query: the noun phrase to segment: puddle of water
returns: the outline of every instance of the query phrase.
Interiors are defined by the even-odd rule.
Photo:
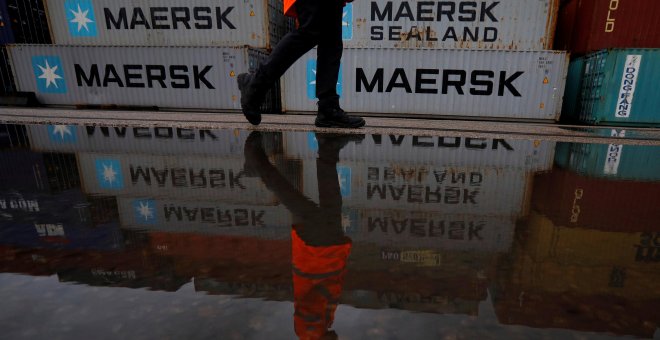
[[[660,289],[660,147],[631,145],[567,143],[535,140],[395,135],[348,135],[295,132],[261,133],[241,130],[33,125],[8,127],[0,140],[0,296],[3,303],[0,319],[8,338],[78,337],[185,338],[281,338],[335,336],[342,338],[597,338],[658,336]]]

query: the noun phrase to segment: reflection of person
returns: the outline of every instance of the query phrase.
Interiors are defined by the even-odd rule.
[[[336,91],[343,48],[342,41],[342,8],[344,4],[344,0],[284,0],[284,9],[285,15],[297,17],[299,25],[297,29],[286,35],[276,46],[266,61],[262,63],[254,74],[243,73],[236,77],[241,95],[241,105],[244,115],[251,124],[258,125],[261,120],[260,107],[264,100],[268,89],[279,79],[292,64],[311,49],[317,45],[316,95],[319,100],[317,118],[314,125],[322,127],[336,127],[357,128],[365,125],[365,121],[360,117],[347,115],[339,106],[339,96]],[[298,92],[305,89],[293,89]]]
[[[245,144],[246,173],[259,175],[265,184],[292,213],[294,220],[292,231],[292,252],[294,300],[294,329],[300,339],[336,338],[336,334],[330,330],[339,298],[341,294],[346,268],[346,263],[351,247],[351,240],[344,235],[341,218],[342,202],[336,167],[340,150],[352,137],[317,134],[318,146],[317,173],[318,179],[319,201],[318,205],[297,191],[268,159],[263,149],[260,132],[252,132]]]

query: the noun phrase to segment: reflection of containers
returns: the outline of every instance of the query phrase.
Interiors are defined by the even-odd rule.
[[[130,198],[118,198],[118,204],[122,228],[130,228],[147,229],[160,231],[197,233],[205,235],[232,235],[270,239],[289,239],[292,222],[291,215],[286,208],[280,205],[274,206],[265,206],[226,204],[212,201],[208,202],[151,199]]]
[[[555,42],[555,49],[568,50],[576,54],[582,54],[606,48],[649,48],[660,47],[660,33],[657,28],[657,19],[660,15],[660,6],[656,0],[635,0],[631,1],[611,0],[570,0],[565,2],[560,9]]]
[[[195,129],[171,127],[113,127],[91,126],[61,125],[29,125],[28,129],[33,150],[44,151],[71,152],[100,152],[135,153],[155,155],[182,155],[243,156],[245,142],[251,131],[235,129]],[[268,154],[281,151],[281,134],[273,133],[263,133],[264,146]]]
[[[3,164],[0,168],[0,188],[5,189],[12,189],[24,191],[47,191],[49,187],[48,182],[47,173],[43,157],[41,153],[28,152],[19,150],[13,151],[0,151],[0,164]]]
[[[567,143],[560,143],[562,152],[557,154],[557,164],[570,170],[590,176],[643,181],[655,181],[660,180],[660,147],[656,146],[611,144],[589,144]],[[605,131],[608,135],[620,137],[625,136],[626,130],[613,129],[609,131]]]
[[[236,75],[256,68],[258,62],[267,56],[263,51],[246,48],[201,47],[197,48],[173,47],[101,47],[15,45],[8,47],[18,91],[36,92],[37,99],[43,104],[140,106],[172,108],[211,109],[240,109],[240,94],[236,85]],[[278,96],[272,96],[265,105],[274,105]]]
[[[660,49],[615,49],[593,53],[573,61],[570,69],[571,75],[567,78],[578,81],[579,86],[571,85],[567,86],[566,98],[575,102],[567,103],[567,108],[564,112],[570,117],[584,122],[596,124],[637,125],[645,125],[660,126],[660,115],[657,110],[660,105],[660,98],[657,94],[657,79],[660,74]]]
[[[343,207],[370,209],[407,209],[448,214],[471,214],[509,216],[521,216],[525,214],[528,198],[529,179],[528,172],[515,169],[505,169],[482,167],[440,166],[398,163],[357,162],[343,161],[337,164]],[[303,185],[305,196],[318,202],[318,181],[316,167],[316,160],[304,162],[305,174]]]
[[[221,2],[210,0],[96,0],[88,2],[73,2],[62,0],[46,0],[55,44],[86,45],[156,46],[248,46],[259,48],[272,48],[291,27],[293,23],[282,14],[282,2],[278,0],[262,0],[247,2],[236,0],[225,0]],[[70,21],[75,18],[71,11],[78,11],[77,5],[89,21],[80,26]]]
[[[454,48],[516,50],[534,50],[551,49],[557,15],[559,0],[527,0],[480,2],[451,1],[418,3],[401,0],[390,1],[377,0],[371,1],[354,2],[344,8],[344,19],[346,23],[343,28],[344,46],[351,48],[359,47],[380,48],[436,48],[449,49]]]
[[[438,212],[421,212],[417,211],[364,209],[356,211],[359,220],[357,231],[347,231],[348,236],[355,242],[376,244],[381,246],[408,247],[415,247],[445,250],[461,250],[477,252],[501,252],[506,251],[511,247],[515,225],[515,218],[483,215],[449,215]],[[477,209],[475,213],[481,212]]]
[[[409,164],[436,164],[444,166],[471,167],[491,167],[520,169],[529,171],[548,170],[552,168],[555,142],[535,140],[497,139],[454,137],[443,137],[396,135],[374,135],[368,135],[361,141],[350,142],[340,151],[339,158],[342,160],[359,162],[368,161],[375,161],[379,163],[398,162]],[[285,152],[288,157],[302,159],[317,159],[318,143],[314,132],[284,132],[284,144]]]
[[[343,107],[350,112],[367,112],[495,118],[557,120],[559,116],[569,58],[565,52],[547,51],[514,52],[508,51],[432,50],[421,49],[411,50],[383,49],[345,49],[338,87]],[[284,76],[283,91],[283,109],[287,111],[316,111],[315,88],[314,84],[316,63],[315,58],[316,50],[312,50],[296,62]]]
[[[577,227],[613,231],[660,231],[656,224],[660,219],[660,210],[657,205],[660,200],[660,182],[638,182],[586,177],[569,170],[556,169],[551,172],[535,175],[532,200],[533,208],[546,215],[557,225],[569,227]]]

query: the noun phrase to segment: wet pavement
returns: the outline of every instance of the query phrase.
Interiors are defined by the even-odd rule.
[[[346,135],[327,130],[299,131],[267,122],[260,132],[236,128],[155,122],[114,127],[73,124],[75,117],[65,125],[0,125],[0,326],[8,339],[118,338],[281,339],[303,338],[378,339],[565,339],[660,338],[660,147],[655,130],[492,124],[490,133],[477,122],[465,131],[455,122],[445,122],[445,132],[418,125],[355,130]],[[303,124],[309,117],[291,117]]]

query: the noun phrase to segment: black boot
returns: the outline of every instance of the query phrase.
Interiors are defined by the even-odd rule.
[[[253,83],[254,73],[243,73],[238,75],[237,80],[239,90],[241,94],[241,106],[243,114],[250,123],[258,126],[261,121],[261,110],[260,108],[264,100],[265,94],[257,88]]]
[[[319,106],[317,117],[314,124],[318,127],[328,127],[351,128],[359,128],[365,126],[365,120],[358,116],[350,116],[337,105],[325,106]]]

